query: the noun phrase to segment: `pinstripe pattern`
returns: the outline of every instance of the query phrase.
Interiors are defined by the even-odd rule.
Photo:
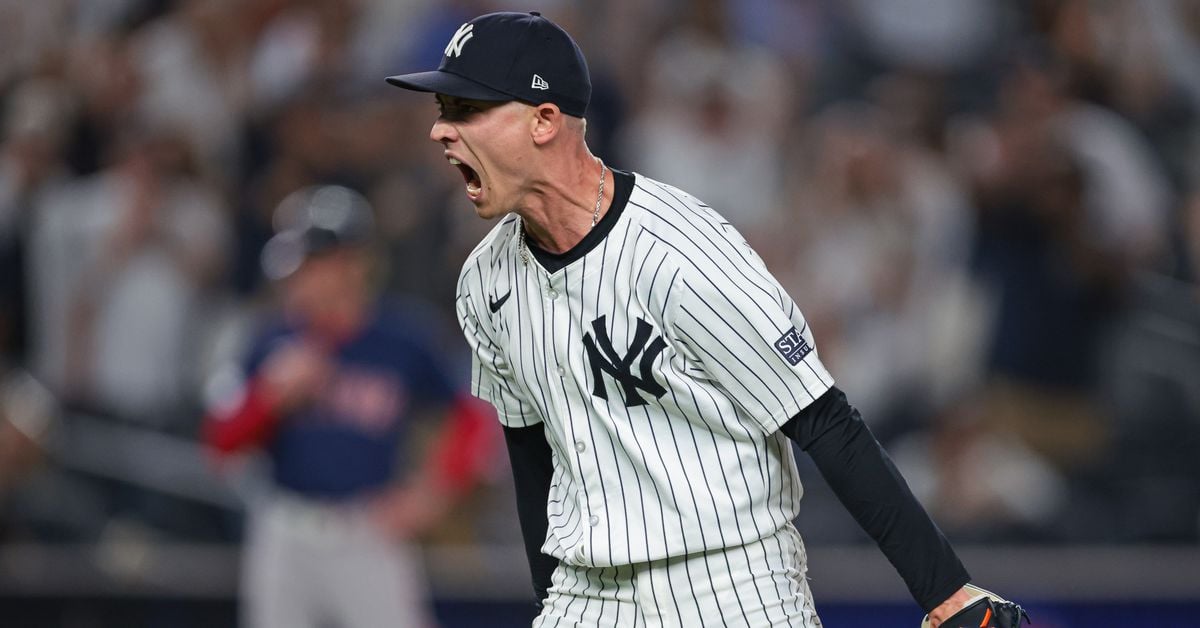
[[[788,527],[797,514],[802,492],[791,447],[778,428],[833,384],[814,349],[793,365],[775,344],[792,330],[809,348],[816,345],[800,311],[737,232],[709,207],[676,189],[636,174],[634,190],[612,229],[593,250],[553,274],[534,261],[523,265],[517,250],[519,222],[512,216],[499,223],[463,264],[456,303],[459,319],[474,354],[473,393],[495,405],[505,426],[524,427],[542,423],[553,454],[554,472],[547,509],[549,528],[543,551],[573,566],[612,569],[600,576],[563,585],[609,591],[598,582],[617,580],[626,566],[732,548],[748,548]],[[667,572],[677,588],[718,581],[734,567],[689,559]],[[624,382],[610,371],[595,370],[585,346],[585,338],[611,344],[604,356],[626,358]],[[632,348],[640,320],[651,327],[649,343],[666,343],[644,372]],[[619,590],[609,602],[620,607]]]
[[[814,609],[806,574],[806,557],[799,533],[789,524],[771,536],[746,545],[646,563],[615,567],[583,567],[563,564],[555,572],[549,596],[533,626],[539,628],[578,626],[615,627],[693,627],[760,628],[765,627],[818,628],[822,625]]]

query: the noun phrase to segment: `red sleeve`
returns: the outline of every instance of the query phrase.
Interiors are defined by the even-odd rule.
[[[257,382],[252,382],[248,384],[244,398],[238,406],[231,411],[210,411],[205,418],[203,426],[203,437],[208,446],[221,454],[228,454],[239,450],[262,445],[272,436],[278,418],[271,406],[261,385]]]
[[[430,461],[441,484],[456,495],[460,495],[474,486],[490,463],[494,454],[498,449],[498,432],[494,412],[489,405],[482,401],[466,395],[459,395],[452,404],[445,429],[431,453]]]

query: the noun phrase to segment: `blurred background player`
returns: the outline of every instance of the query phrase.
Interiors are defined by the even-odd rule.
[[[284,199],[274,214],[278,234],[264,248],[262,262],[266,275],[280,284],[282,315],[257,336],[239,370],[219,373],[214,387],[225,390],[204,423],[207,443],[221,455],[258,446],[272,462],[271,488],[252,508],[243,572],[244,622],[257,628],[424,626],[432,625],[420,558],[409,542],[447,514],[454,501],[472,484],[482,458],[486,421],[480,405],[459,394],[429,341],[434,329],[412,308],[378,302],[372,290],[371,238],[373,223],[371,207],[358,193],[340,186],[319,186],[300,190]],[[414,421],[428,412],[449,412],[431,452],[417,469],[403,455],[414,450]]]

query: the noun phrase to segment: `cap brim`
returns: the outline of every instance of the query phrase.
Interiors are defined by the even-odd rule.
[[[386,77],[387,82],[398,87],[415,91],[443,94],[460,98],[477,100],[498,101],[516,100],[513,96],[490,88],[482,84],[445,71],[436,70]]]
[[[334,231],[317,227],[311,227],[303,229],[289,229],[276,234],[266,242],[260,254],[260,265],[265,276],[274,281],[283,279],[293,274],[307,261],[339,250],[360,249],[367,247],[370,243],[370,236],[365,233],[356,233],[350,232],[339,234]]]

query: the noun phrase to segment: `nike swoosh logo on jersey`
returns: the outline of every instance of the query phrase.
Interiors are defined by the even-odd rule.
[[[489,298],[488,306],[491,313],[495,314],[511,296],[512,290],[510,289],[506,294],[498,299],[492,300],[494,299]]]

